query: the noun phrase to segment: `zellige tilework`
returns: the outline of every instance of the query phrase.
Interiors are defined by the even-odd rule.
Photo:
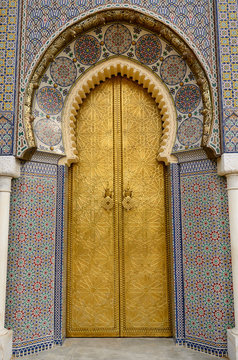
[[[55,311],[54,306],[55,246],[57,169],[56,165],[39,164],[31,162],[22,166],[21,177],[13,181],[11,197],[9,243],[6,312],[6,327],[12,328],[14,333],[13,344],[13,352],[15,355],[33,352],[53,345],[54,339],[54,321]]]
[[[216,164],[209,160],[190,163],[181,164],[181,181],[180,188],[181,192],[182,224],[183,254],[184,289],[185,311],[185,343],[190,347],[213,353],[220,356],[226,355],[227,347],[227,329],[234,327],[232,280],[230,249],[229,226],[227,196],[225,179],[216,175]]]
[[[18,0],[3,0],[0,4],[0,155],[10,155],[13,153],[14,131],[15,108],[16,100],[17,72],[16,62],[17,60],[18,42],[18,33],[19,11],[20,6]]]

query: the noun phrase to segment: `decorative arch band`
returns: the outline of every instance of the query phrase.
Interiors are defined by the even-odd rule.
[[[207,77],[195,56],[182,39],[162,23],[147,16],[128,10],[110,10],[87,18],[83,21],[68,28],[51,44],[32,75],[25,97],[24,112],[25,147],[18,146],[18,157],[28,159],[37,147],[32,126],[36,116],[32,111],[37,100],[39,106],[44,109],[47,118],[61,112],[63,132],[63,139],[66,155],[70,162],[77,160],[72,133],[74,128],[73,113],[87,93],[100,81],[119,72],[136,80],[151,92],[162,112],[164,126],[161,147],[159,151],[160,159],[166,162],[172,162],[171,154],[176,131],[176,112],[174,102],[179,114],[178,120],[183,118],[184,122],[183,128],[180,123],[178,139],[182,139],[181,143],[188,147],[190,140],[184,140],[187,124],[192,123],[184,119],[192,116],[193,124],[200,124],[200,145],[198,145],[198,138],[194,138],[197,142],[194,146],[201,146],[205,149],[209,147],[209,140],[213,126],[212,98]],[[65,58],[60,58],[62,51],[74,42],[74,61],[80,63],[81,76],[77,77],[75,69],[72,65],[71,77],[75,79],[73,86],[67,79],[57,78],[62,94],[56,89],[50,89],[48,85],[43,88],[42,80],[50,69],[52,79],[57,77],[57,66],[63,65],[64,61],[70,61]],[[175,81],[165,66],[173,65],[180,66],[180,72],[186,74],[182,64],[186,62],[191,76],[184,79],[192,84],[182,84],[184,89],[173,88]],[[132,23],[125,26],[117,24],[123,28],[126,40],[123,44],[110,41],[113,35],[116,39],[117,33],[116,25],[107,27],[114,21]],[[133,22],[135,22],[134,28],[143,27],[147,33],[139,37],[135,42],[128,32],[128,28],[133,27]],[[104,27],[104,41],[97,41],[88,33]],[[178,55],[173,55],[164,59],[165,49],[160,45],[163,41],[174,49]],[[51,97],[59,102],[51,105],[50,111],[45,110],[48,105],[43,100]],[[94,53],[82,53],[86,43],[93,48]],[[195,98],[192,105],[183,101],[185,97]],[[131,49],[132,42],[136,43],[133,56]],[[65,121],[65,114],[70,115],[71,121]],[[191,110],[200,104],[194,115]],[[153,57],[149,54],[148,49],[153,49]],[[70,98],[73,108],[69,110]],[[67,93],[64,87],[71,86]],[[60,141],[61,137],[58,130],[57,137]],[[84,72],[82,64],[88,67]],[[78,95],[74,93],[78,87]],[[96,42],[93,47],[91,41]],[[57,88],[57,82],[53,85]],[[203,119],[197,119],[198,115]],[[156,74],[158,68],[160,73]],[[163,81],[159,80],[160,75]],[[111,55],[107,58],[107,53]],[[96,72],[96,68],[101,70]],[[50,151],[46,149],[42,151]]]
[[[163,125],[162,136],[158,153],[158,160],[166,163],[176,162],[176,158],[171,155],[173,145],[175,140],[176,132],[176,118],[177,118],[175,106],[168,90],[161,80],[155,75],[140,65],[123,58],[113,58],[92,68],[81,78],[80,78],[71,91],[66,101],[63,113],[62,132],[65,136],[64,147],[65,147],[66,157],[61,160],[60,163],[69,165],[73,162],[77,162],[78,158],[77,155],[75,131],[76,116],[80,105],[88,93],[97,85],[109,78],[120,73],[123,77],[125,75],[143,86],[151,95],[155,100],[160,110]]]

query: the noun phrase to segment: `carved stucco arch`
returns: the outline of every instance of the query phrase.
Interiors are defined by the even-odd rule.
[[[152,31],[171,45],[182,57],[187,63],[194,75],[201,92],[203,104],[203,130],[202,145],[205,150],[212,152],[209,146],[209,140],[212,132],[212,128],[214,119],[212,100],[212,96],[208,79],[205,70],[203,69],[195,55],[186,43],[172,30],[157,20],[146,15],[130,10],[118,10],[105,11],[92,15],[80,22],[69,27],[55,39],[47,49],[33,72],[25,93],[24,108],[24,118],[23,116],[24,130],[23,135],[18,140],[18,144],[26,144],[23,146],[18,145],[17,156],[24,159],[29,159],[36,149],[36,145],[32,125],[34,118],[32,115],[32,104],[35,91],[38,87],[42,77],[50,64],[61,50],[78,36],[95,27],[116,21],[124,21],[130,23],[134,23]],[[164,118],[164,124],[166,124],[167,118],[167,114]],[[91,86],[85,84],[86,88]],[[145,87],[147,86],[140,80]],[[143,66],[135,65],[141,68]],[[150,76],[154,77],[152,72]],[[167,135],[162,139],[165,140]],[[165,126],[165,133],[167,131]],[[83,76],[80,81],[85,77]]]
[[[62,131],[64,138],[64,145],[66,154],[65,158],[61,159],[60,163],[69,165],[78,161],[75,132],[77,112],[86,95],[99,84],[109,78],[120,73],[123,77],[125,75],[143,86],[151,95],[158,105],[162,119],[162,135],[158,152],[158,160],[165,162],[166,165],[172,162],[176,162],[176,158],[171,154],[176,135],[176,120],[177,116],[175,106],[172,98],[167,88],[159,77],[151,71],[137,63],[124,58],[119,57],[110,59],[105,62],[99,64],[92,68],[83,76],[79,79],[72,89],[65,103],[62,118]]]

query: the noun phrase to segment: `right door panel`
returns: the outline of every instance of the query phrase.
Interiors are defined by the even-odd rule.
[[[122,228],[120,234],[120,301],[120,328],[121,336],[171,336],[168,290],[168,274],[166,230],[165,197],[164,166],[157,161],[157,157],[162,129],[158,107],[154,100],[142,87],[124,77],[121,81],[121,114],[122,148],[122,181],[125,191],[123,197],[131,195],[131,210],[123,209],[122,218]]]

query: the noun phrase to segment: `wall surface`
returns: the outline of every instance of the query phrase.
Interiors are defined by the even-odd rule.
[[[23,164],[21,171],[21,177],[13,181],[10,216],[9,250],[8,259],[7,301],[6,316],[6,326],[14,330],[14,338],[13,347],[16,354],[24,349],[30,348],[32,349],[41,347],[41,343],[46,347],[52,344],[54,340],[54,300],[55,278],[55,252],[56,236],[55,232],[56,224],[56,203],[57,181],[57,166],[48,164],[32,163]]]
[[[227,197],[225,180],[216,174],[216,163],[209,160],[200,160],[171,166],[172,188],[174,257],[175,292],[176,308],[177,343],[185,343],[189,347],[222,356],[226,354],[227,340],[226,330],[234,326],[232,281],[230,247],[229,224]]]
[[[184,344],[193,348],[219,355],[226,355],[226,329],[233,326],[233,303],[230,258],[229,230],[226,185],[224,179],[216,175],[216,163],[209,160],[201,160],[171,165],[173,235],[176,337],[177,343]],[[14,354],[33,352],[50,346],[54,343],[61,344],[64,336],[63,322],[65,318],[63,303],[64,298],[63,281],[63,268],[64,186],[64,167],[51,164],[28,162],[23,165],[20,179],[14,180],[12,195],[9,246],[6,325],[14,330]]]
[[[223,152],[238,152],[238,140],[237,136],[238,130],[238,48],[237,44],[238,32],[238,4],[236,0],[220,0],[215,1],[217,17],[217,35],[218,39],[217,46],[220,78],[221,104],[221,126],[223,130],[222,142]]]
[[[18,39],[20,15],[20,6],[18,1],[1,1],[0,8],[0,83],[0,155],[9,155],[13,154],[14,134],[14,123],[16,118],[17,88],[18,67],[16,67],[18,55],[18,45],[19,37]]]

